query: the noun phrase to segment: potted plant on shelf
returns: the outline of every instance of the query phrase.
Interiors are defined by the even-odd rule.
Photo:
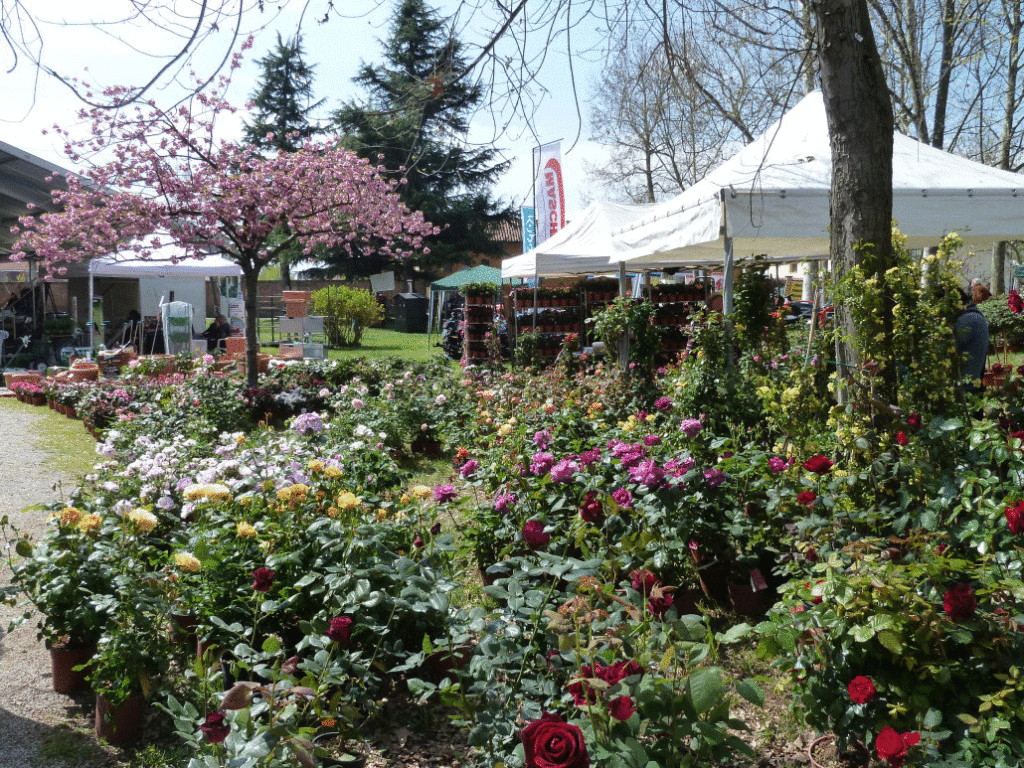
[[[486,305],[492,303],[495,295],[499,292],[500,288],[497,284],[489,282],[475,282],[464,285],[461,290],[466,297],[466,305]]]

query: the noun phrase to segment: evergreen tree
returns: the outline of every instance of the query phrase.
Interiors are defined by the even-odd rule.
[[[253,121],[244,125],[244,138],[246,142],[270,151],[293,152],[307,139],[324,131],[310,117],[312,112],[322,105],[324,100],[314,101],[313,89],[314,67],[305,63],[301,40],[298,34],[286,43],[278,32],[275,48],[257,62],[263,70],[257,90],[251,95]],[[293,245],[280,252],[279,260],[282,282],[286,290],[291,287],[291,264],[302,258],[301,247]],[[280,237],[283,241],[289,233],[281,231]]]
[[[472,148],[464,142],[469,129],[468,116],[484,99],[481,86],[459,78],[466,66],[461,43],[450,34],[443,19],[421,0],[400,0],[384,49],[385,65],[372,66],[364,63],[354,81],[367,91],[366,102],[349,102],[334,114],[334,121],[347,147],[385,168],[389,177],[406,180],[399,192],[409,209],[419,211],[442,232],[429,240],[430,255],[417,255],[412,261],[429,274],[431,267],[467,261],[470,252],[498,256],[501,245],[490,237],[488,225],[513,218],[514,211],[492,196],[491,186],[508,167],[493,147]],[[382,264],[352,264],[340,259],[333,261],[336,271],[367,273],[380,270]]]
[[[311,113],[323,104],[323,99],[313,102],[314,67],[305,63],[301,37],[297,36],[285,43],[278,32],[276,47],[256,63],[263,68],[259,86],[252,96],[253,122],[245,124],[244,137],[247,142],[264,148],[292,152],[307,138],[322,132],[321,128],[310,119]],[[273,134],[273,139],[267,140],[267,134]]]

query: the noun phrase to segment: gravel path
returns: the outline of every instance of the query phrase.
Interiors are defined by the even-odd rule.
[[[23,612],[23,606],[0,605],[0,768],[27,768],[31,766],[51,766],[55,768],[78,768],[97,765],[97,750],[89,747],[90,737],[77,729],[88,727],[88,696],[70,697],[52,691],[48,652],[37,638],[33,621],[7,634],[9,622]],[[57,481],[68,487],[77,479],[55,475],[46,465],[48,454],[38,427],[43,420],[52,417],[49,410],[25,405],[5,397],[0,403],[0,517],[6,515],[18,530],[35,538],[45,529],[45,512],[25,507],[58,498]],[[5,541],[0,566],[0,585],[9,586],[11,575],[7,562],[10,543]]]

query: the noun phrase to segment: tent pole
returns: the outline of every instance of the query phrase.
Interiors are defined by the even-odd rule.
[[[629,332],[622,334],[619,340],[619,351],[620,365],[624,368],[628,368],[629,348]],[[626,277],[625,262],[620,260],[619,265],[619,296],[623,298],[626,294]]]
[[[93,260],[89,259],[88,272],[89,276],[88,283],[88,298],[86,322],[87,322],[89,346],[90,352],[87,359],[92,360],[92,352],[95,348],[93,311],[94,289]]]

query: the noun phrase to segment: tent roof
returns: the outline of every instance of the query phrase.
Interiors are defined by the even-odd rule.
[[[500,286],[502,278],[501,270],[496,267],[478,265],[478,266],[461,270],[431,283],[431,291],[439,291],[455,289],[473,282],[490,282]]]
[[[501,273],[503,278],[586,274],[609,270],[614,250],[611,234],[613,230],[622,227],[654,209],[655,205],[632,205],[600,201],[594,201],[561,230],[527,253],[503,260]]]
[[[832,168],[830,142],[822,93],[811,92],[762,135],[693,186],[641,218],[615,231],[616,260],[626,260],[633,266],[681,265],[723,260],[725,234],[733,238],[736,258],[760,253],[777,258],[825,257],[829,249],[829,203]],[[987,166],[929,146],[896,132],[893,151],[894,217],[910,248],[934,245],[947,233],[956,231],[972,246],[1024,237],[1024,176]]]
[[[67,170],[21,150],[0,140],[0,253],[9,253],[16,238],[9,230],[18,223],[18,218],[30,214],[56,210],[52,197],[52,190],[56,188],[67,188],[63,178],[73,174]]]
[[[138,259],[133,252],[120,252],[86,262],[70,265],[68,269],[68,277],[83,277],[91,274],[97,277],[148,278],[175,277],[196,277],[200,278],[230,276],[241,276],[242,272],[238,264],[221,255],[211,254],[201,259],[191,258],[180,258],[175,262],[169,255],[163,258]],[[168,251],[173,250],[169,246],[162,249]]]

